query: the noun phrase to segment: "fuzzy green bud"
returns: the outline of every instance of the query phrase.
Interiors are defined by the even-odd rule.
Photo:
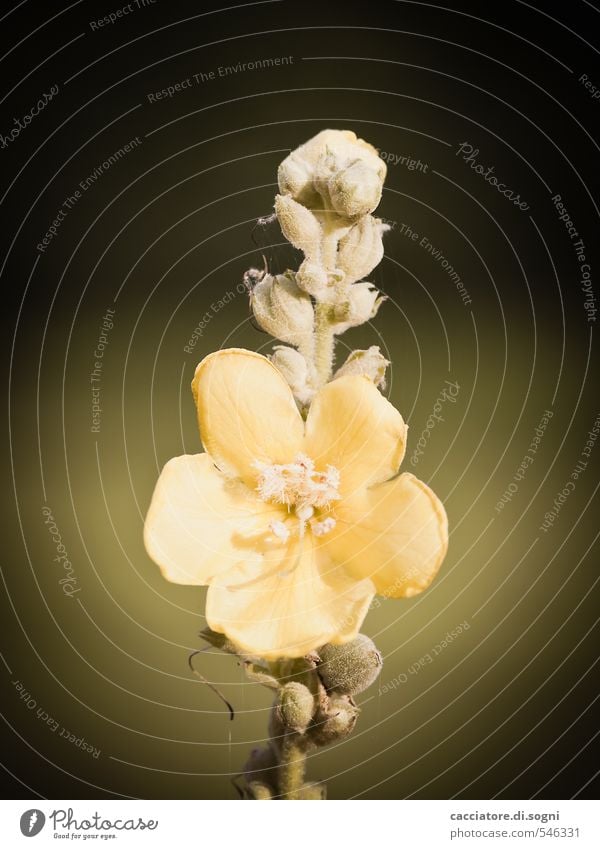
[[[276,704],[275,710],[284,730],[302,733],[311,721],[315,710],[315,703],[313,695],[305,685],[294,681],[288,683],[281,688]]]
[[[342,645],[327,644],[318,651],[320,659],[318,667],[318,673],[327,691],[332,691],[349,695],[355,695],[367,689],[376,679],[380,673],[383,663],[382,656],[370,638],[360,633],[354,640]]]
[[[327,710],[321,713],[310,728],[307,733],[311,743],[319,747],[335,742],[344,738],[352,732],[356,724],[359,711],[349,695],[333,694],[329,700]]]

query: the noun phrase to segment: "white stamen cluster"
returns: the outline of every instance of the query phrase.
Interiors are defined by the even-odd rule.
[[[327,508],[331,502],[340,499],[339,490],[340,477],[338,469],[331,465],[327,465],[324,471],[317,471],[313,460],[305,454],[299,453],[290,464],[269,464],[257,461],[254,465],[259,471],[257,489],[260,498],[264,501],[285,505],[292,511],[299,522],[299,534],[303,534],[306,523],[309,522],[313,533],[318,536],[324,535],[335,527],[335,521],[331,516],[323,519],[314,518],[315,509]],[[273,521],[270,525],[271,532],[280,540],[286,542],[290,535],[290,530],[284,521]]]
[[[327,517],[321,521],[312,521],[311,526],[312,532],[317,536],[323,536],[335,527],[336,523],[335,519],[331,517]]]

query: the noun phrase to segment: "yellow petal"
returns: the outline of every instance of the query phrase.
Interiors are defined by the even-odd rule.
[[[216,575],[231,568],[247,553],[250,557],[261,536],[265,534],[269,521],[279,516],[279,511],[260,501],[242,482],[229,480],[217,470],[208,454],[196,454],[173,458],[165,465],[156,486],[144,527],[144,541],[148,554],[160,566],[163,576],[174,583],[205,585]]]
[[[213,630],[224,633],[245,652],[268,659],[302,656],[327,642],[344,643],[354,638],[359,630],[373,596],[374,586],[370,580],[358,581],[328,558],[322,546],[316,545],[309,534],[302,544],[296,539],[271,557],[265,557],[262,564],[242,562],[234,569],[217,577],[208,589],[206,609],[207,622]]]
[[[411,474],[405,473],[393,480],[380,484],[346,499],[335,508],[337,524],[333,532],[327,535],[326,544],[332,556],[359,579],[370,578],[375,583],[378,593],[390,597],[412,597],[427,588],[435,576],[447,551],[448,539],[447,517],[443,505],[430,488]]]
[[[225,349],[207,356],[197,367],[192,384],[192,390],[197,406],[199,426],[204,447],[219,467],[228,474],[241,477],[251,488],[255,485],[257,471],[253,464],[257,461],[272,463],[290,463],[301,447],[304,425],[290,389],[283,377],[267,358],[256,353],[242,349]]]
[[[341,480],[340,491],[343,495],[354,493],[363,487],[388,479],[396,473],[404,455],[407,429],[401,415],[383,396],[369,379],[362,376],[355,375],[341,377],[324,386],[317,394],[307,416],[305,448],[306,453],[314,459],[318,469],[330,463],[339,470]]]

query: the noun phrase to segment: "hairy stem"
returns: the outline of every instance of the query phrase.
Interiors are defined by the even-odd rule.
[[[300,791],[303,785],[306,765],[306,755],[303,747],[296,742],[290,740],[286,740],[283,745],[280,762],[278,769],[278,781],[279,791],[281,798],[291,800],[299,798]]]
[[[323,385],[330,379],[333,367],[334,353],[335,337],[331,327],[330,316],[331,306],[328,304],[318,303],[315,307],[315,331],[314,362],[318,384],[319,387]]]

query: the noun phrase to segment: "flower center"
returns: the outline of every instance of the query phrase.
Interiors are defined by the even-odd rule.
[[[258,461],[254,463],[259,472],[257,487],[258,494],[263,501],[286,505],[293,521],[293,529],[302,536],[308,523],[313,533],[318,536],[324,535],[335,527],[335,519],[329,516],[322,516],[321,511],[327,509],[331,502],[340,499],[339,490],[340,475],[337,468],[328,464],[324,471],[317,471],[313,460],[305,454],[298,453],[291,464],[269,464]],[[270,524],[270,528],[276,537],[285,542],[289,537],[291,532],[288,521],[275,521]]]

